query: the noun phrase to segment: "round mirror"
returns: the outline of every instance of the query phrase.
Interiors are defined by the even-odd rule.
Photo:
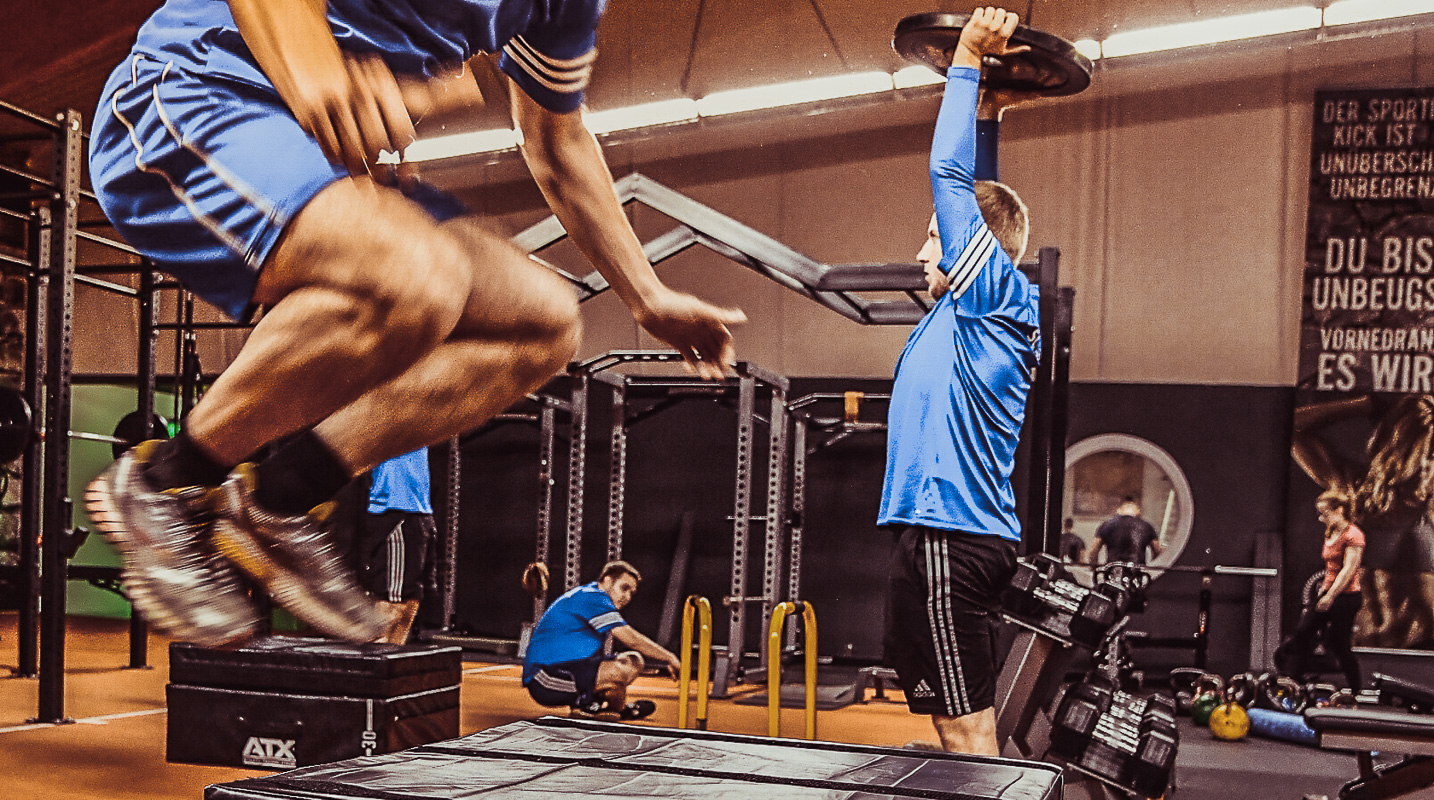
[[[1097,561],[1130,560],[1135,549],[1141,549],[1143,561],[1153,566],[1172,566],[1185,547],[1193,527],[1193,497],[1188,480],[1173,457],[1156,444],[1129,434],[1108,433],[1086,438],[1067,449],[1064,481],[1062,555],[1068,562],[1080,549],[1080,561],[1089,563],[1095,551],[1097,530],[1103,530],[1104,546]],[[1160,544],[1160,555],[1155,555],[1156,547],[1143,545],[1152,535]],[[1127,549],[1122,558],[1111,555],[1118,546]],[[1081,540],[1079,546],[1069,534]]]

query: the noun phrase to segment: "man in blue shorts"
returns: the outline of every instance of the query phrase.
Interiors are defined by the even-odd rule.
[[[533,630],[524,659],[523,682],[533,699],[543,706],[568,707],[581,715],[613,714],[628,721],[647,717],[656,709],[652,700],[626,701],[627,687],[643,672],[646,658],[662,663],[675,680],[681,667],[677,656],[627,624],[620,613],[634,595],[642,576],[628,562],[616,561],[606,564],[597,581],[571,589],[549,606]],[[608,637],[631,650],[609,655],[604,654]]]
[[[744,317],[667,288],[655,275],[617,200],[601,150],[578,113],[593,65],[601,0],[167,0],[141,28],[132,53],[110,76],[93,128],[89,161],[96,191],[110,220],[130,243],[205,299],[237,318],[265,309],[240,354],[189,415],[179,438],[137,447],[98,478],[85,493],[93,521],[123,555],[125,584],[134,607],[156,627],[182,638],[212,646],[245,639],[259,628],[254,607],[232,568],[246,572],[296,616],[332,636],[371,641],[384,623],[328,541],[328,501],[347,481],[378,463],[473,428],[559,372],[575,351],[580,328],[575,294],[567,284],[472,218],[451,198],[380,165],[379,153],[401,151],[414,139],[414,121],[446,98],[465,108],[480,102],[467,62],[483,54],[495,54],[530,169],[554,213],[646,330],[677,349],[699,375],[717,379],[735,356],[727,327]],[[244,463],[261,446],[303,432],[258,464]]]
[[[417,615],[425,586],[433,584],[437,538],[431,502],[430,473],[427,447],[390,459],[374,467],[371,473],[366,514],[357,535],[356,551],[360,582],[375,601],[386,622],[386,629],[377,641],[395,644],[406,644]]]
[[[1001,591],[1014,573],[1019,530],[1010,478],[1032,373],[1038,362],[1039,329],[1036,291],[1016,267],[1027,245],[1027,209],[1007,186],[974,180],[978,84],[983,56],[1009,54],[1008,42],[1017,24],[1017,16],[996,8],[976,8],[964,28],[954,53],[933,142],[930,164],[935,210],[919,259],[925,266],[935,305],[912,333],[899,360],[890,406],[887,472],[878,523],[897,532],[890,573],[886,653],[899,678],[911,712],[931,715],[944,750],[996,756],[994,701],[996,670],[994,626]]]

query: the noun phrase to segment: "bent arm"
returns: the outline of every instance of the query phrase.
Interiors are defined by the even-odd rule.
[[[583,123],[580,112],[560,113],[547,110],[515,87],[510,91],[514,119],[523,136],[522,153],[545,199],[584,256],[595,266],[641,323],[648,311],[653,298],[663,287],[647,259],[615,193],[612,178],[597,141]]]
[[[671,674],[675,678],[680,668],[680,661],[677,656],[629,625],[625,625],[611,630],[612,637],[626,647],[635,650],[648,659],[664,663],[668,668]]]
[[[1346,548],[1342,565],[1329,589],[1322,600],[1331,601],[1349,588],[1354,577],[1358,571],[1362,558],[1363,547],[1351,545]]]
[[[346,70],[341,52],[327,21],[327,0],[228,0],[231,12],[242,37],[267,77],[272,81],[279,93],[292,108],[299,93],[301,82],[311,75],[327,75],[336,80],[345,78]]]

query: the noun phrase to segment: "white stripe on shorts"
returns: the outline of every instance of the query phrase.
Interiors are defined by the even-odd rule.
[[[387,534],[388,564],[387,589],[388,601],[392,603],[402,602],[402,581],[405,563],[405,554],[403,534],[403,521],[402,520]]]
[[[158,176],[166,182],[175,196],[189,211],[196,221],[218,238],[224,245],[241,256],[245,254],[246,248],[236,237],[200,208],[190,195],[165,172],[151,166],[145,162],[142,145],[135,127],[118,109],[118,90],[111,98],[111,109],[113,116],[125,126],[135,150],[134,160],[137,169],[143,172]],[[158,103],[157,93],[154,101]]]
[[[551,675],[541,668],[533,677],[533,681],[538,683],[541,686],[555,692],[576,693],[577,689],[575,682],[571,680],[566,680],[555,677]]]

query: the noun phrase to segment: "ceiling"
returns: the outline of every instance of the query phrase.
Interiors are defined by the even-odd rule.
[[[611,0],[598,40],[602,56],[589,96],[593,108],[609,108],[654,99],[703,95],[714,91],[852,70],[879,69],[891,71],[902,65],[889,46],[894,23],[909,14],[935,10],[967,12],[976,3],[935,0]],[[7,40],[0,52],[0,99],[46,115],[71,106],[89,115],[110,68],[122,59],[145,17],[160,4],[154,0],[4,0]],[[1291,0],[1106,0],[1016,0],[1015,7],[1038,27],[1070,39],[1101,38],[1115,31],[1286,6]]]

